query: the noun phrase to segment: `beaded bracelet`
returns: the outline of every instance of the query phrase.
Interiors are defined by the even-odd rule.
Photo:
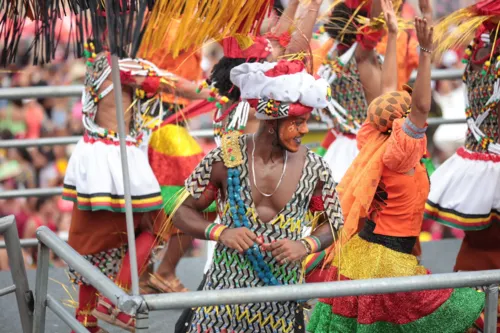
[[[311,236],[313,235],[301,239],[301,241],[305,241],[309,246],[311,255],[313,253],[319,252],[319,251],[321,247],[321,243],[319,239],[315,236]]]
[[[424,52],[432,54],[432,51],[421,46],[419,46],[420,50],[424,51]]]
[[[205,237],[207,240],[218,241],[222,233],[227,227],[223,225],[215,223],[210,223],[205,230]]]

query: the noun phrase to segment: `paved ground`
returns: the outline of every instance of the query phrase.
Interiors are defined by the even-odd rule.
[[[422,263],[435,273],[452,272],[454,261],[460,244],[458,241],[446,240],[447,241],[433,242],[423,244],[423,254]],[[14,333],[21,332],[20,321],[17,313],[17,309],[15,297],[11,294],[0,298],[0,333]],[[203,267],[205,260],[203,256],[198,258],[187,258],[182,260],[178,268],[178,275],[185,285],[190,289],[196,289],[201,280]],[[174,332],[174,324],[182,311],[165,311],[161,312],[152,313],[150,317],[150,327],[149,332],[155,332],[170,333]],[[70,298],[61,285],[55,281],[64,282],[69,288],[72,297],[77,299],[77,293],[71,288],[63,269],[50,269],[49,276],[53,281],[49,281],[49,293],[62,302]],[[49,310],[47,312],[46,333],[69,333],[69,328]],[[10,273],[6,272],[0,272],[0,289],[12,283]],[[35,270],[29,270],[28,275],[30,286],[33,291],[35,284]],[[105,326],[112,333],[125,332],[116,328]],[[74,311],[68,307],[68,311]]]

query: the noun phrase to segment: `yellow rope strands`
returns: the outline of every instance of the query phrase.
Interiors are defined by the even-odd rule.
[[[434,36],[435,52],[436,56],[440,56],[447,50],[463,46],[469,44],[474,37],[477,29],[485,22],[495,17],[491,16],[482,16],[478,15],[473,6],[471,6],[457,11],[441,20],[434,28]]]
[[[194,0],[175,1],[167,0],[158,0],[149,16],[148,24],[142,42],[146,46],[145,59],[166,42],[167,32],[175,19],[179,21],[177,38],[170,42],[166,51],[175,57],[181,51],[191,47],[200,46],[207,40],[213,38],[217,40],[238,33],[242,35],[247,35],[261,22],[268,11],[271,3],[269,0],[206,0],[202,1]]]

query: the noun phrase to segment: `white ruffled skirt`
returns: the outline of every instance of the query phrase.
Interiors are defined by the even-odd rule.
[[[331,144],[328,149],[324,157],[324,159],[328,164],[332,172],[333,178],[336,183],[339,183],[346,172],[358,154],[359,152],[356,139],[354,136],[347,136],[339,134]]]
[[[449,226],[465,230],[480,230],[488,228],[492,223],[500,221],[500,155],[471,152],[462,147],[450,158],[434,172],[431,178],[431,190],[426,204],[425,217]]]
[[[106,210],[116,212],[125,212],[124,188],[121,164],[120,149],[118,142],[107,139],[98,139],[85,135],[77,144],[69,161],[64,181],[63,198],[75,202],[80,210]],[[146,212],[161,209],[162,205],[162,199],[159,184],[148,162],[147,156],[139,147],[127,142],[127,158],[129,170],[133,212]]]

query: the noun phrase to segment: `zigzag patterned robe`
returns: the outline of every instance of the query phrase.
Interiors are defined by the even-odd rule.
[[[253,227],[253,231],[259,236],[263,236],[265,242],[282,239],[300,240],[303,236],[303,229],[310,223],[306,217],[309,210],[310,200],[319,181],[323,184],[322,196],[324,204],[324,211],[333,229],[337,231],[343,223],[341,209],[330,170],[322,158],[308,150],[302,175],[292,198],[276,217],[270,223],[263,223],[258,217],[251,195],[251,185],[249,180],[247,148],[247,136],[241,136],[240,141],[244,163],[238,167],[241,173],[242,196],[248,208],[249,221]],[[196,309],[191,323],[186,323],[188,332],[285,332],[305,332],[302,311],[296,302],[272,302],[267,303],[203,307]],[[214,260],[208,273],[203,290],[210,290],[265,286],[264,282],[256,275],[249,261],[235,250],[228,249],[222,243],[218,243],[215,249]],[[217,148],[208,154],[186,181],[186,189],[195,198],[199,198],[209,183],[213,162],[222,162],[221,148]],[[282,284],[300,284],[302,273],[301,263],[291,263],[281,266],[277,264],[271,253],[265,252],[264,259],[270,266],[277,280]],[[221,223],[229,227],[234,227],[230,214],[222,214]],[[218,193],[218,205],[222,209],[228,205]]]

